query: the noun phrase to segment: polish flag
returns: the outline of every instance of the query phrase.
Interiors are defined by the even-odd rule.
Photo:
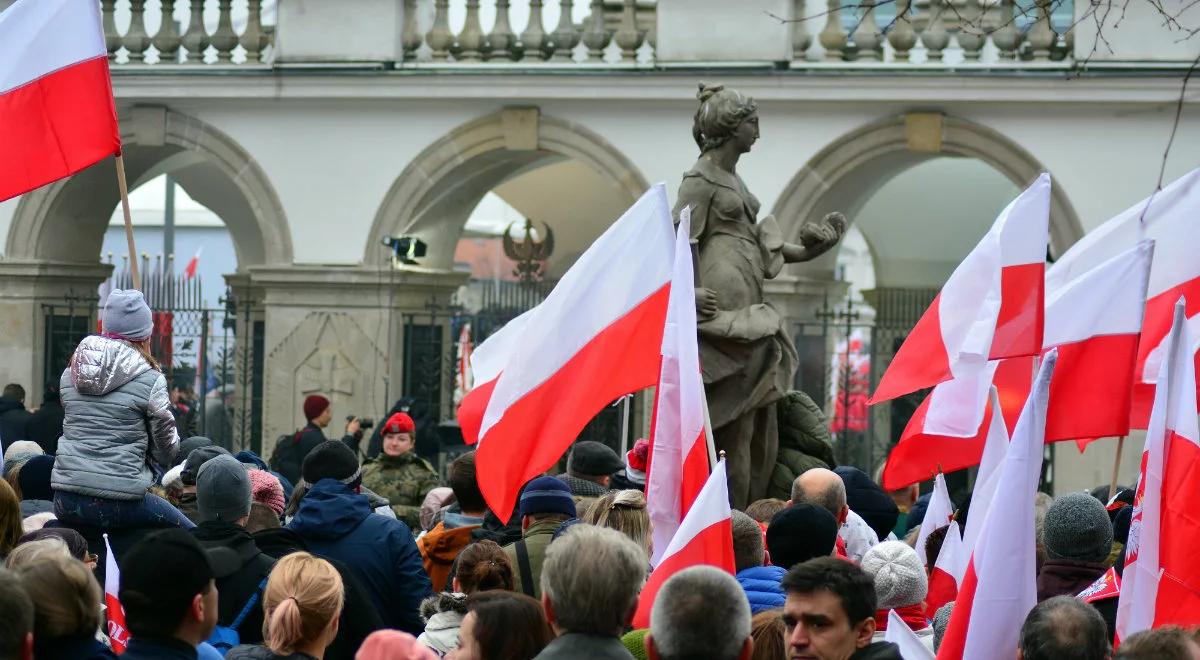
[[[935,478],[934,488],[929,501],[927,509],[919,530],[915,548],[924,565],[927,560],[924,551],[926,541],[930,533],[939,528],[949,524],[954,513],[954,509],[943,474],[939,472]]]
[[[120,150],[120,140],[99,6],[94,0],[18,0],[0,14],[0,155],[0,202],[75,173]]]
[[[884,632],[884,641],[896,644],[903,660],[934,660],[935,656],[908,626],[900,615],[893,610],[889,610],[887,628]]]
[[[185,277],[190,280],[196,276],[198,267],[199,259],[201,255],[203,247],[201,246],[196,252],[186,265],[184,271]]]
[[[511,320],[488,337],[474,349],[469,359],[472,374],[473,386],[464,396],[459,405],[456,416],[459,422],[465,444],[472,445],[477,443],[484,414],[499,375],[513,352],[519,344],[525,325],[533,313],[531,309]]]
[[[1017,646],[1020,629],[1028,613],[1037,602],[1036,585],[1034,503],[1042,465],[1045,425],[1051,378],[1059,354],[1053,349],[1044,357],[1032,391],[1021,414],[997,478],[995,493],[1003,493],[1003,499],[994,499],[986,512],[976,511],[974,515],[985,515],[984,525],[960,585],[956,604],[937,656],[941,660],[1010,658]]]
[[[1200,522],[1191,510],[1200,493],[1196,475],[1200,467],[1200,430],[1195,409],[1196,389],[1193,344],[1185,318],[1188,304],[1181,298],[1175,306],[1172,323],[1165,340],[1166,356],[1155,379],[1157,384],[1149,424],[1130,528],[1116,622],[1117,641],[1144,630],[1170,624],[1190,627],[1200,623],[1200,567],[1195,565],[1195,549],[1200,542]]]
[[[675,236],[664,183],[653,186],[584,252],[546,298],[532,312],[493,387],[481,422],[478,445],[479,485],[492,511],[507,521],[522,485],[554,464],[591,419],[614,399],[655,384],[659,378],[660,357],[672,275]]]
[[[987,370],[989,360],[1038,354],[1042,346],[1044,279],[1051,183],[1048,174],[1043,174],[1001,212],[990,230],[954,271],[936,299],[915,326],[887,368],[870,402],[874,404],[955,379],[966,384],[965,377]],[[972,436],[981,424],[989,382],[975,378],[973,387],[954,386],[943,392],[948,404],[934,408],[934,430],[938,435]]]
[[[977,512],[985,512],[989,509],[994,498],[1001,471],[1010,443],[1009,427],[1003,417],[993,417],[990,421],[981,457],[972,490],[971,505]],[[962,539],[961,562],[957,579],[960,584],[970,556],[974,549],[987,515],[968,516]],[[991,390],[991,405],[993,409],[1005,407],[998,389],[994,385]],[[1026,393],[1020,405],[1028,398]],[[1011,426],[1015,427],[1015,418]]]
[[[126,649],[130,635],[125,623],[124,611],[118,597],[119,592],[120,576],[118,565],[108,539],[108,535],[104,534],[106,557],[104,593],[107,618],[107,633],[112,644],[113,651],[117,654],[122,654]]]
[[[632,625],[636,629],[648,628],[654,599],[661,586],[672,576],[682,570],[696,565],[711,565],[733,574],[735,570],[732,537],[731,511],[728,492],[725,460],[720,460],[716,465],[664,552],[660,561],[651,573],[641,592]]]
[[[1197,239],[1200,214],[1200,167],[1190,172],[1091,231],[1074,245],[1046,271],[1046,284],[1048,295],[1097,265],[1135,246],[1143,239],[1155,240],[1156,246],[1149,281],[1132,395],[1131,428],[1146,430],[1154,394],[1154,384],[1160,360],[1152,357],[1162,353],[1162,346],[1171,324],[1174,304],[1182,296],[1188,301],[1187,316],[1190,320],[1200,314],[1200,259],[1195,258],[1200,245]]]
[[[929,573],[927,594],[925,601],[927,618],[932,618],[940,607],[956,599],[959,584],[969,556],[964,556],[964,549],[960,528],[957,521],[951,521],[944,541],[934,565]],[[918,555],[923,555],[924,548],[917,547]]]
[[[707,480],[710,472],[708,445],[705,435],[704,411],[705,403],[698,353],[697,325],[694,294],[693,259],[689,243],[690,229],[690,207],[680,213],[676,236],[672,282],[681,284],[671,288],[661,350],[662,362],[657,388],[649,467],[646,486],[646,501],[652,529],[654,553],[651,564],[658,564],[689,509]]]

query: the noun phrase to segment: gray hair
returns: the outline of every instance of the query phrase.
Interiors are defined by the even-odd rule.
[[[1106,623],[1098,611],[1091,605],[1069,596],[1056,596],[1040,603],[1031,610],[1020,631],[1019,646],[1025,660],[1107,660],[1110,650]]]
[[[577,523],[547,548],[541,576],[542,593],[550,600],[556,625],[564,631],[616,637],[622,633],[627,617],[636,605],[638,595],[645,581],[648,566],[645,550],[620,531]]]
[[[806,503],[826,509],[839,520],[843,509],[847,504],[847,495],[844,481],[833,471],[821,468],[812,468],[799,475],[792,484],[791,499],[793,504]],[[817,492],[806,492],[802,485],[805,475],[810,475],[810,480],[812,474],[820,474],[828,477],[828,485]]]
[[[711,566],[695,566],[679,572],[665,582],[656,596],[651,614],[650,640],[662,660],[672,660],[692,658],[707,658],[713,660],[736,660],[751,632],[751,613],[748,600],[737,580],[726,572]]]
[[[762,527],[752,517],[738,510],[732,510],[732,529],[733,547],[735,562],[735,570],[740,572],[744,569],[763,565],[765,553]]]
[[[67,544],[59,537],[48,537],[22,543],[15,547],[5,560],[5,567],[10,570],[16,571],[36,561],[50,557],[61,557],[69,559],[73,559]]]

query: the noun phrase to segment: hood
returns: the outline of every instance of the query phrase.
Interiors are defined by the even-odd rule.
[[[301,500],[299,507],[288,527],[306,537],[318,539],[337,539],[351,532],[372,513],[372,509],[366,497],[353,491],[346,485],[329,478],[321,480],[311,487]]]
[[[71,379],[76,390],[85,395],[100,396],[108,393],[124,385],[151,368],[148,362],[136,349],[124,342],[95,335],[91,335],[83,339],[78,346],[71,362]]]
[[[420,615],[430,626],[434,620],[446,621],[445,617],[438,618],[440,614],[446,613],[457,614],[460,620],[467,612],[467,594],[446,591],[433,594],[422,601],[420,607]]]
[[[418,544],[420,548],[422,555],[435,561],[447,564],[451,564],[462,549],[471,542],[471,534],[477,527],[470,526],[447,529],[444,523],[440,523],[419,539]]]
[[[205,521],[192,530],[193,536],[206,548],[226,547],[236,552],[243,565],[262,553],[251,536],[242,526],[226,521]]]
[[[13,410],[23,410],[24,408],[23,404],[13,398],[0,396],[0,414]]]

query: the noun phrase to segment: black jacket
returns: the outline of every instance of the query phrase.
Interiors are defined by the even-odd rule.
[[[279,459],[273,460],[270,467],[283,475],[293,484],[297,484],[301,478],[301,469],[304,459],[315,447],[328,440],[322,429],[310,421],[305,427],[288,438],[281,439],[280,442],[290,442],[291,446],[285,451],[277,449],[275,455]],[[356,449],[357,440],[351,435],[345,435],[341,440],[352,449]]]
[[[874,642],[860,649],[850,656],[850,660],[904,660],[896,644],[889,642]]]
[[[240,643],[254,644],[262,641],[263,607],[260,585],[269,574],[277,560],[260,551],[250,534],[242,527],[233,523],[214,521],[202,523],[191,531],[205,548],[225,547],[237,552],[243,566],[235,574],[217,580],[219,602],[218,609],[218,625],[229,626],[249,601],[254,594],[258,594],[257,602],[238,628]]]
[[[57,453],[58,440],[63,434],[64,409],[56,394],[54,397],[45,399],[40,408],[30,416],[26,424],[26,439],[36,442],[48,455]]]
[[[326,558],[340,574],[344,588],[344,604],[337,636],[327,649],[324,658],[328,660],[354,660],[356,654],[366,637],[376,630],[383,629],[384,624],[365,588],[351,569],[342,562],[334,559]],[[253,535],[256,545],[265,553],[277,559],[296,551],[308,551],[308,547],[300,536],[293,531],[285,528],[261,530]]]
[[[26,425],[31,415],[25,408],[23,403],[11,398],[0,396],[0,443],[5,451],[13,442],[26,439]]]
[[[286,655],[282,655],[276,654],[269,649],[263,646],[253,645],[239,645],[228,652],[225,657],[229,660],[316,660],[312,656],[298,652]]]

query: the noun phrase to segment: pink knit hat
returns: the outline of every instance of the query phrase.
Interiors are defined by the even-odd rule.
[[[278,479],[272,474],[266,471],[258,469],[248,469],[248,473],[251,485],[251,495],[252,501],[267,505],[279,515],[283,514],[286,505],[283,489]]]
[[[437,660],[438,656],[431,650],[419,642],[410,634],[394,630],[379,630],[372,633],[366,638],[355,657],[358,660]]]

